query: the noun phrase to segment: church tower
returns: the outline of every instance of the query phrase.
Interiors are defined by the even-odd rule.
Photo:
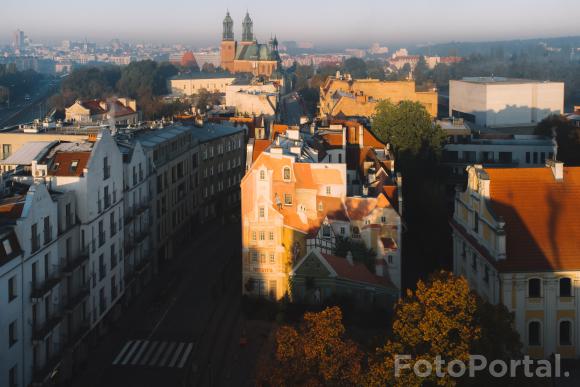
[[[253,44],[255,40],[254,38],[253,29],[253,22],[249,15],[249,13],[247,12],[242,24],[243,28],[242,39],[241,43],[242,45],[246,45]]]
[[[234,61],[236,53],[236,43],[234,39],[233,25],[233,21],[228,11],[224,19],[223,24],[223,28],[222,41],[220,46],[220,50],[221,64],[222,69],[227,70],[233,73],[234,67]]]

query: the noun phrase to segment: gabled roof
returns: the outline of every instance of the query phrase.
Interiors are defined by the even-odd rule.
[[[509,271],[541,271],[564,270],[580,270],[580,167],[564,167],[563,180],[559,181],[555,179],[551,168],[485,168],[490,180],[490,193],[489,206],[495,215],[504,219],[506,236],[506,259],[497,263],[499,269]]]
[[[48,169],[48,175],[55,176],[82,176],[92,152],[57,152],[52,159]]]
[[[351,265],[346,258],[321,253],[322,256],[328,263],[336,273],[337,277],[351,281],[364,283],[376,286],[395,288],[390,280],[386,277],[380,277],[370,271],[363,263],[355,262]]]

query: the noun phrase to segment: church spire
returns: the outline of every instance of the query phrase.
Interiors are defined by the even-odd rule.
[[[230,15],[229,10],[228,10],[223,22],[223,31],[222,40],[225,41],[230,41],[234,40],[233,24],[233,20]]]
[[[250,42],[254,41],[253,28],[253,24],[252,20],[249,15],[249,12],[247,12],[242,24],[243,26],[242,41],[246,42]]]

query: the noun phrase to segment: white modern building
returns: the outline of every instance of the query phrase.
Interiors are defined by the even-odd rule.
[[[498,77],[466,77],[461,80],[450,80],[449,99],[449,115],[453,117],[459,117],[483,127],[535,126],[539,121],[552,114],[562,114],[564,110],[564,82],[539,81]]]

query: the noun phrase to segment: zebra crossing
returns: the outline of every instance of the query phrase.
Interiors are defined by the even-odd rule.
[[[181,342],[154,341],[144,340],[131,340],[126,343],[112,362],[113,365],[120,366],[140,366],[157,367],[180,368],[184,367],[193,349],[193,343]]]

